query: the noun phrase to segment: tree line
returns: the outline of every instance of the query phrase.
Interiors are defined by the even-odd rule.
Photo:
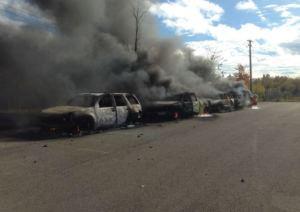
[[[261,101],[300,101],[300,78],[293,78],[285,76],[279,76],[273,77],[267,74],[261,78],[253,79],[253,93],[257,94]],[[243,81],[246,88],[249,89],[250,85],[250,77],[248,73],[243,65],[239,64],[236,68],[236,72],[232,75],[228,76],[228,79],[236,81]]]
[[[300,78],[292,78],[284,76],[280,76],[272,77],[268,74],[267,75],[263,75],[263,77],[258,79],[254,79],[253,82],[253,92],[257,94],[261,100],[266,101],[300,101]]]

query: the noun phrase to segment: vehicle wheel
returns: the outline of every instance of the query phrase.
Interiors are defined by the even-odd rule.
[[[204,107],[203,112],[203,113],[207,114],[205,113],[210,113],[210,111],[209,107],[205,106],[207,107]]]
[[[224,111],[223,107],[220,105],[219,105],[217,110],[218,110],[219,113],[223,113]]]
[[[92,131],[94,128],[94,122],[92,120],[88,120],[86,125],[87,129],[87,130]]]
[[[49,130],[49,128],[45,127],[40,127],[39,130],[39,132],[38,132],[40,136],[45,137],[47,137],[54,134],[54,132]]]
[[[79,137],[83,135],[83,134],[82,130],[78,124],[71,130],[70,135],[70,136],[75,137]]]
[[[89,134],[90,134],[95,130],[94,127],[95,126],[94,121],[89,118],[88,118],[83,121],[83,125],[82,129],[88,133]]]
[[[174,112],[173,112],[172,116],[174,117],[171,117],[175,120],[176,120],[180,119],[181,115],[181,113],[177,111],[176,111]]]

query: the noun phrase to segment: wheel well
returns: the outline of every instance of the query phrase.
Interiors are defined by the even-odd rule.
[[[89,116],[80,116],[76,118],[76,125],[78,125],[81,129],[86,130],[93,130],[95,127],[95,122],[93,117]]]

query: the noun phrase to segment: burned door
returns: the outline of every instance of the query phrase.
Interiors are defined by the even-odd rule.
[[[98,123],[98,128],[103,128],[110,127],[115,125],[117,120],[116,109],[113,99],[113,96],[109,94],[105,94],[100,98],[98,108],[96,105],[96,111]]]
[[[188,94],[183,94],[181,98],[181,100],[183,103],[183,111],[184,115],[189,115],[193,113],[193,102],[191,96]]]
[[[200,112],[200,102],[196,96],[195,94],[191,94],[191,98],[193,106],[193,113],[195,114],[199,114]]]
[[[129,112],[128,109],[127,103],[125,97],[122,95],[117,94],[119,95],[114,95],[115,103],[116,103],[117,119],[117,124],[120,125],[124,124],[127,121]]]

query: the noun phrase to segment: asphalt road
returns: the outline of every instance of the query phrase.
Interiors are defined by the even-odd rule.
[[[129,211],[144,212],[151,211],[174,212],[179,211],[228,212],[258,212],[262,211],[279,212],[300,212],[300,103],[263,103],[260,110],[246,109],[238,112],[221,114],[212,119],[197,118],[176,122],[157,124],[131,129],[116,130],[77,138],[62,138],[47,140],[28,139],[28,135],[7,133],[0,136],[0,212],[49,212],[70,211],[74,212]]]

